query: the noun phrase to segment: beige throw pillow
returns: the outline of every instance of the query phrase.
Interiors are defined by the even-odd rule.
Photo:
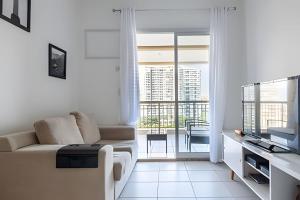
[[[77,126],[75,117],[73,116],[69,116],[65,117],[62,117],[50,118],[43,120],[35,122],[34,125],[38,139],[41,144],[60,144],[64,145],[73,144],[83,144],[84,142],[79,130],[78,126]]]
[[[70,114],[75,116],[77,124],[78,127],[85,143],[88,144],[93,144],[99,141],[100,139],[100,134],[98,126],[96,120],[92,117],[80,112],[72,112]]]

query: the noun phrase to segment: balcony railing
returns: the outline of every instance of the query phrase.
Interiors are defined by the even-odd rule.
[[[145,128],[158,129],[159,133],[161,130],[161,128],[175,128],[175,101],[140,101],[140,113],[139,128]],[[186,120],[200,120],[208,122],[209,118],[209,101],[178,101],[179,128],[184,128]]]

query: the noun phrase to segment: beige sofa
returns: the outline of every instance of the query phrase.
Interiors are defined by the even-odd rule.
[[[41,145],[38,140],[34,131],[30,131],[0,136],[0,199],[3,200],[101,200],[112,200],[118,198],[126,183],[134,167],[137,160],[137,147],[134,127],[104,127],[100,129],[101,140],[97,143],[106,144],[99,152],[99,167],[92,169],[56,169],[56,151],[64,145]]]

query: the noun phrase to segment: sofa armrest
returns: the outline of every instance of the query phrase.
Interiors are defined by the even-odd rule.
[[[113,148],[110,146],[105,146],[99,150],[98,168],[84,169],[56,169],[56,152],[62,146],[56,145],[34,145],[34,146],[26,148],[13,152],[6,152],[0,153],[0,189],[1,187],[0,199],[21,200],[42,200],[63,200],[70,199],[74,200],[91,199],[114,200],[113,157]]]
[[[106,140],[135,140],[136,138],[135,127],[129,126],[114,126],[110,127],[99,127],[100,135],[101,135],[101,139]]]

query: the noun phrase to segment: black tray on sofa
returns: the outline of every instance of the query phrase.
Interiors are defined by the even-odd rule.
[[[98,154],[99,150],[105,145],[95,144],[90,145],[88,144],[74,144],[66,146],[65,146],[58,150],[56,156],[56,168],[98,168]]]

